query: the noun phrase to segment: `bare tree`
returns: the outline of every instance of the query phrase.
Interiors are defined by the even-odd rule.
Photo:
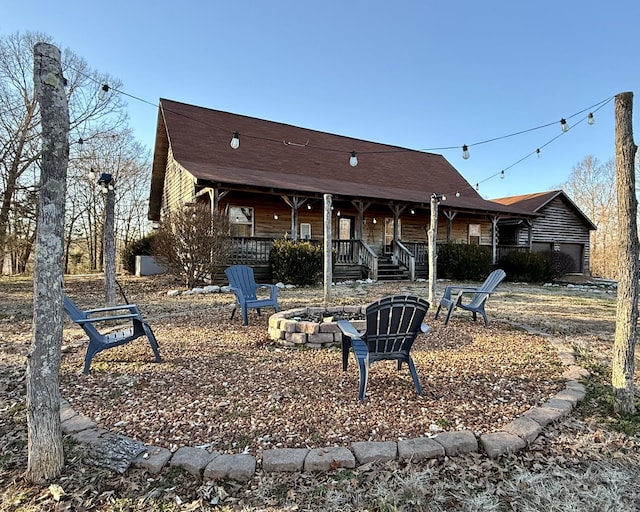
[[[40,170],[38,165],[41,149],[38,143],[40,135],[40,110],[34,94],[33,80],[31,75],[32,49],[37,42],[52,42],[50,37],[39,33],[29,32],[25,34],[16,33],[0,39],[0,139],[0,261],[4,260],[6,240],[11,224],[11,217],[20,190],[36,187],[39,180]],[[70,132],[75,143],[70,149],[73,159],[82,158],[82,143],[125,125],[126,117],[122,96],[115,94],[100,95],[101,83],[109,83],[116,88],[121,86],[120,82],[106,75],[101,75],[90,69],[85,61],[67,50],[64,54],[62,65],[65,78],[67,98],[70,115]],[[21,243],[28,243],[28,234]],[[36,231],[34,226],[28,233]]]
[[[45,43],[37,43],[34,49],[34,79],[36,94],[42,114],[42,174],[40,186],[39,228],[37,233],[34,279],[34,315],[31,350],[28,357],[27,374],[28,465],[26,475],[29,481],[39,483],[59,475],[64,465],[60,416],[59,372],[61,356],[62,329],[62,243],[67,169],[69,150],[68,136],[69,130],[69,114],[60,59],[60,52],[55,46]]]
[[[231,247],[231,239],[229,235],[229,224],[228,217],[220,212],[212,213],[209,205],[203,204],[192,204],[171,213],[164,220],[162,225],[154,237],[153,244],[153,253],[166,263],[172,273],[183,278],[187,287],[191,287],[204,282],[214,276],[217,268],[224,263],[230,253]]]
[[[615,162],[610,160],[603,164],[596,157],[589,155],[573,167],[569,180],[562,187],[581,209],[596,225],[598,229],[591,233],[590,248],[590,267],[593,274],[603,277],[616,279],[617,275],[616,256],[619,248],[618,241],[619,236],[618,229],[617,205],[615,186],[616,175],[615,170]]]
[[[635,173],[634,164],[637,147],[633,140],[632,119],[633,93],[629,92],[615,95],[615,129],[617,180],[618,214],[622,235],[619,240],[620,248],[618,263],[618,280],[616,324],[612,364],[612,382],[615,411],[631,414],[635,413],[634,394],[634,351],[637,335],[638,307],[638,277],[640,249],[637,227],[637,199],[635,193]]]

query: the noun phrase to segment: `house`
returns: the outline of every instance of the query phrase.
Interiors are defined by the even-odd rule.
[[[229,216],[235,250],[230,263],[251,264],[258,273],[268,271],[268,254],[274,239],[285,237],[322,241],[324,233],[325,201],[331,200],[331,230],[332,246],[337,256],[334,278],[365,277],[380,279],[400,276],[411,279],[427,275],[427,233],[429,229],[432,198],[437,198],[437,240],[485,245],[491,248],[495,263],[499,253],[498,224],[517,226],[533,222],[540,213],[515,205],[486,201],[443,156],[195,106],[161,98],[159,105],[149,205],[149,219],[159,223],[166,213],[187,203],[204,202]]]
[[[556,252],[565,256],[565,260],[571,263],[570,272],[590,274],[590,232],[598,228],[591,221],[561,189],[551,191],[494,199],[492,201],[503,205],[516,207],[521,210],[537,215],[537,217],[522,220],[510,219],[501,220],[498,224],[502,248],[507,248],[510,244],[516,247],[529,246],[534,252]]]

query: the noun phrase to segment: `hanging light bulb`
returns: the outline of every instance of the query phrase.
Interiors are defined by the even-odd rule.
[[[376,224],[377,222],[376,218],[374,217],[372,221],[373,224]]]
[[[105,100],[106,96],[110,89],[109,85],[105,83],[101,87],[98,93],[98,99],[101,101]]]
[[[479,183],[476,183],[475,189],[477,190],[475,191],[479,191]]]
[[[539,157],[541,152],[540,148],[537,148],[536,151],[538,157]]]
[[[275,212],[273,216],[274,220],[278,220],[279,218],[278,214],[276,213]]]
[[[456,191],[456,197],[460,197],[460,192],[458,191]]]
[[[309,210],[313,209],[312,208],[311,204],[307,204],[307,209]]]
[[[415,213],[415,209],[411,209],[410,211],[411,215],[414,215]]]
[[[468,150],[468,146],[467,145],[463,145],[462,148],[462,153],[463,159],[469,159],[470,155]]]
[[[501,170],[500,177],[502,179],[504,179],[505,175],[505,174],[504,170]]]
[[[589,125],[593,125],[595,123],[595,119],[593,113],[589,113],[587,119],[587,121]]]
[[[239,135],[239,134],[237,131],[233,133],[233,136],[230,142],[230,144],[231,148],[236,149],[238,149],[240,144]]]
[[[442,194],[441,196],[441,200],[444,201],[446,201],[446,195]]]
[[[83,145],[84,143],[84,141],[82,137],[80,137],[77,142],[78,144]]]
[[[566,119],[562,118],[560,121],[562,131],[566,133],[569,129]]]
[[[358,160],[355,151],[352,151],[351,154],[349,161],[350,166],[355,167],[358,165]]]

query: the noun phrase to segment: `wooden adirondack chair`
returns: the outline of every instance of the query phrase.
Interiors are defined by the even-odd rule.
[[[96,354],[104,350],[125,344],[142,336],[147,337],[154,353],[156,362],[162,362],[157,342],[151,328],[143,319],[136,305],[132,304],[120,305],[88,310],[81,310],[65,293],[63,301],[63,308],[72,321],[81,326],[89,338],[89,343],[85,358],[83,373],[89,374],[91,361]],[[121,324],[125,321],[133,323],[131,327],[108,333],[101,333],[94,324],[102,323],[108,321],[117,321]],[[122,313],[112,315],[108,314],[118,311]],[[96,314],[100,316],[91,316]]]
[[[489,324],[488,318],[485,311],[485,304],[490,295],[494,292],[497,287],[506,277],[506,273],[501,269],[496,269],[487,277],[485,281],[480,287],[450,286],[446,287],[442,298],[436,312],[435,316],[436,320],[440,311],[443,307],[447,309],[447,314],[444,323],[446,327],[452,314],[456,307],[472,312],[474,322],[477,318],[477,313],[481,313],[486,328]],[[465,295],[469,295],[468,302],[462,302]]]
[[[243,324],[248,326],[248,309],[256,309],[259,316],[262,307],[274,307],[276,313],[279,311],[278,302],[278,289],[275,285],[269,284],[259,284],[255,282],[254,273],[253,268],[242,265],[234,265],[224,270],[229,282],[230,287],[236,297],[236,305],[233,310],[231,316],[232,321],[238,306],[242,309]],[[269,298],[257,298],[257,292],[260,287],[269,289]]]
[[[359,390],[358,397],[360,401],[364,400],[368,380],[369,370],[371,363],[382,360],[396,360],[399,371],[403,363],[407,363],[418,395],[422,395],[422,390],[410,351],[416,337],[421,332],[426,332],[430,329],[423,321],[429,307],[429,302],[414,296],[406,295],[397,295],[384,298],[367,306],[366,311],[366,331],[359,333],[347,319],[336,322],[342,332],[342,353],[343,371],[347,371],[349,352],[352,347],[359,369]]]

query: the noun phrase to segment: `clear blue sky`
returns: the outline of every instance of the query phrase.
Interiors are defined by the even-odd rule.
[[[506,0],[393,0],[202,0],[197,2],[156,0],[111,0],[107,2],[32,0],[4,0],[0,12],[0,37],[19,31],[39,31],[50,35],[61,49],[71,49],[94,69],[121,79],[124,91],[156,105],[161,97],[221,110],[414,149],[426,149],[471,144],[557,121],[556,126],[470,148],[471,158],[463,161],[460,149],[440,151],[472,185],[480,181],[480,193],[488,198],[552,190],[568,179],[573,166],[591,154],[604,161],[615,157],[613,100],[597,112],[594,126],[580,123],[536,154],[507,170],[502,180],[498,174],[560,133],[559,121],[621,92],[635,92],[634,127],[638,134],[640,103],[640,2],[636,0],[539,0],[535,2]],[[156,107],[128,98],[130,121],[137,138],[151,149],[155,138]],[[588,111],[568,122],[580,120]]]

